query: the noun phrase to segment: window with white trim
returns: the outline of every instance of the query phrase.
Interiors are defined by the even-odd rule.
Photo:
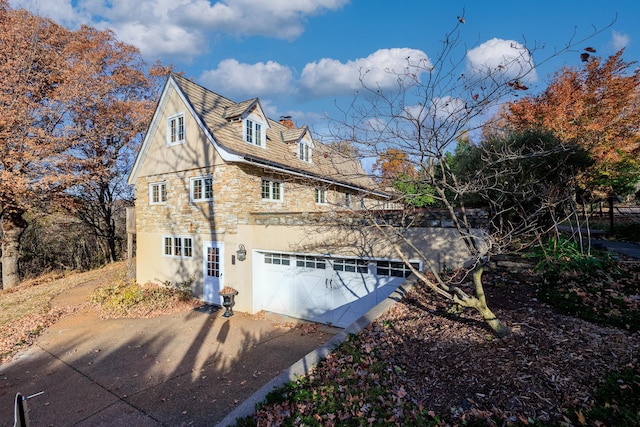
[[[337,259],[333,261],[333,269],[336,271],[348,272],[361,273],[368,273],[368,261],[359,259]]]
[[[190,178],[190,195],[191,201],[195,202],[206,201],[211,201],[213,198],[213,178],[209,176],[205,177]]]
[[[149,184],[149,200],[150,204],[163,204],[167,202],[167,189],[166,182],[156,182]]]
[[[302,267],[320,269],[326,269],[326,261],[323,259],[311,256],[296,256],[296,267]]]
[[[315,202],[318,204],[326,204],[327,202],[327,191],[326,189],[316,188],[315,191]]]
[[[245,141],[251,144],[259,146],[263,146],[263,137],[262,124],[254,120],[250,119],[245,119],[245,127],[244,131],[245,135]]]
[[[266,200],[281,201],[283,194],[283,187],[281,182],[266,179],[262,179],[261,186],[261,199]]]
[[[382,276],[403,277],[407,277],[411,274],[411,270],[404,262],[382,261],[377,261],[376,270],[376,274]],[[411,262],[411,266],[418,270],[420,267],[418,262]]]
[[[193,241],[192,237],[172,236],[163,236],[164,247],[163,252],[164,256],[184,258],[193,258]]]
[[[184,113],[181,113],[171,116],[167,119],[167,145],[175,145],[184,143],[185,139],[185,118]]]
[[[283,265],[290,265],[290,255],[286,254],[274,253],[264,253],[264,264]]]
[[[311,163],[312,161],[312,146],[308,141],[302,140],[299,143],[299,154],[298,152],[299,159],[303,160],[303,161]]]
[[[351,208],[351,194],[347,192],[346,194],[345,192],[345,207],[347,208]]]

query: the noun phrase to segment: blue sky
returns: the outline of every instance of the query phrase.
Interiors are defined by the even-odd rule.
[[[626,46],[624,60],[635,61],[640,59],[640,26],[636,23],[640,12],[640,2],[633,0],[584,1],[544,0],[533,2],[478,0],[469,1],[383,0],[22,0],[9,0],[12,7],[23,7],[74,29],[82,24],[112,29],[119,39],[137,46],[149,64],[159,58],[165,65],[170,63],[200,84],[236,101],[259,97],[269,116],[276,119],[281,115],[291,115],[297,125],[320,125],[323,115],[335,115],[334,101],[347,104],[358,87],[358,70],[372,70],[371,76],[386,85],[383,68],[402,67],[406,57],[434,59],[439,54],[445,34],[455,28],[458,16],[464,15],[465,21],[458,29],[471,58],[478,63],[494,61],[503,55],[505,47],[517,43],[529,47],[537,67],[535,77],[528,82],[530,93],[546,88],[548,76],[563,65],[581,66],[579,55],[583,47],[590,46],[597,50],[597,55],[605,57]],[[543,60],[572,40],[580,40],[598,29],[603,31],[566,54],[542,64]]]

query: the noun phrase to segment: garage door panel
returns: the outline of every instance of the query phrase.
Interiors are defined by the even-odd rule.
[[[373,307],[393,293],[398,286],[406,280],[398,276],[405,273],[397,270],[397,264],[387,261],[377,264],[370,261],[338,259],[291,255],[288,265],[272,264],[281,259],[277,254],[262,255],[253,257],[258,264],[254,265],[254,307],[295,317],[342,327],[346,327],[368,312]],[[384,274],[376,274],[376,266]]]

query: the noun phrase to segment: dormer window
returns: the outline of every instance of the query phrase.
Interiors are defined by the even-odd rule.
[[[167,119],[167,145],[175,145],[184,143],[185,139],[185,120],[183,112],[175,115],[171,116]]]
[[[245,119],[245,141],[251,144],[259,146],[263,146],[263,134],[262,127],[261,123],[259,123],[251,119]]]
[[[298,152],[299,159],[303,160],[303,161],[311,163],[312,155],[312,147],[310,143],[307,141],[303,140],[299,142],[299,154]]]

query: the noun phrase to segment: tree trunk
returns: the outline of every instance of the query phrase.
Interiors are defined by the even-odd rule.
[[[0,219],[2,231],[2,288],[7,289],[17,285],[20,281],[18,263],[19,259],[20,239],[28,224],[23,217],[24,212],[20,210],[16,212],[4,212]]]
[[[505,338],[511,335],[510,329],[496,317],[494,313],[487,307],[486,298],[482,282],[482,275],[484,271],[484,267],[480,266],[473,271],[473,281],[475,289],[475,296],[471,296],[457,289],[454,295],[454,302],[462,306],[476,309],[494,332],[498,338]]]
[[[489,308],[486,303],[486,299],[482,282],[482,275],[484,271],[484,267],[477,267],[473,274],[473,280],[475,289],[475,293],[479,303],[475,308],[479,311],[483,318],[500,339],[511,335],[510,329],[496,317],[494,313]]]

